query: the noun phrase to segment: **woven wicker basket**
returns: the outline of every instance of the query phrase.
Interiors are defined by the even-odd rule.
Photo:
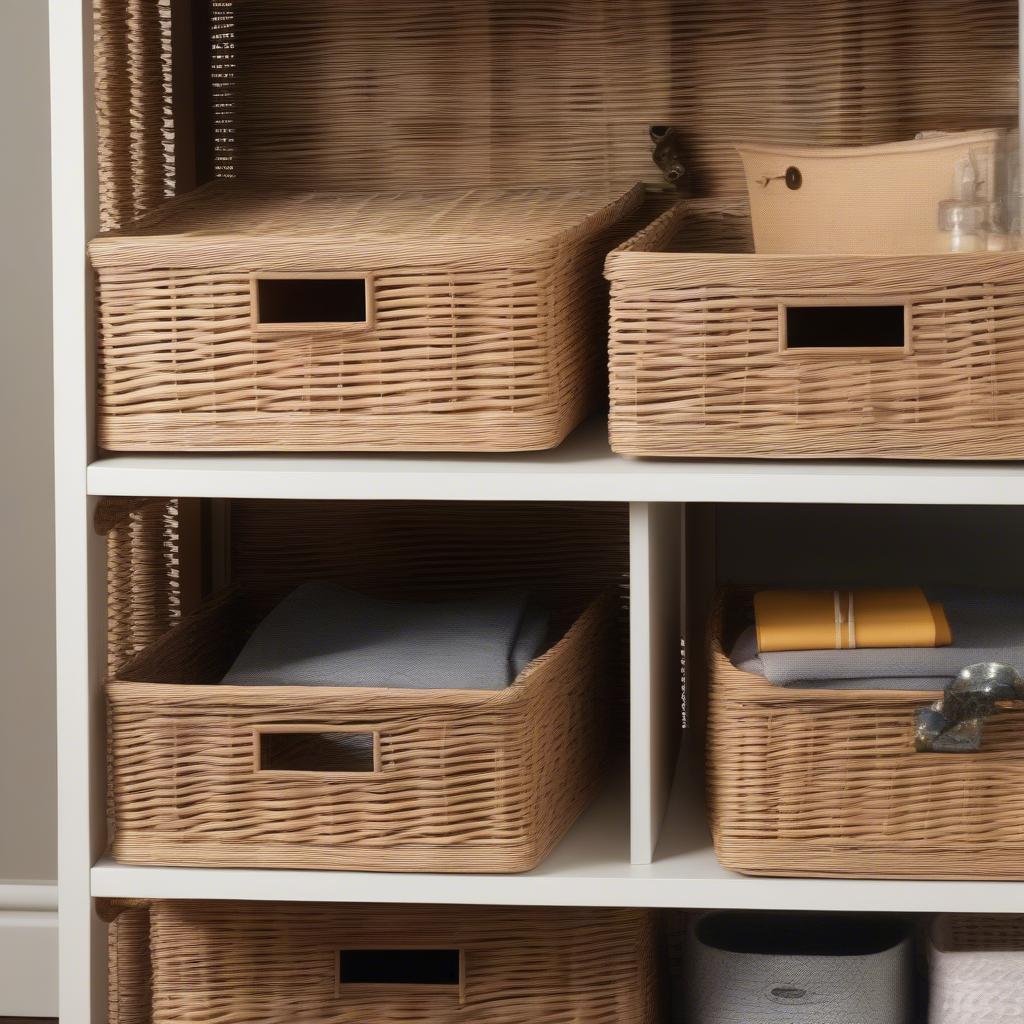
[[[934,702],[935,693],[890,690],[850,691],[781,687],[735,668],[725,654],[751,617],[749,596],[729,594],[719,599],[710,620],[707,768],[709,813],[716,853],[725,866],[751,875],[963,879],[1024,879],[1024,794],[1017,782],[1024,759],[1024,712],[1011,711],[986,723],[982,753],[916,753],[914,743],[914,712]]]
[[[932,923],[929,934],[930,999],[928,1024],[1018,1024],[1024,1017],[1024,917],[1000,914],[996,915],[939,915]]]
[[[126,919],[134,937],[148,923],[149,940],[136,943],[133,960],[126,945],[111,980],[110,1024],[195,1024],[298,1020],[315,1024],[426,1022],[430,1024],[532,1024],[540,1020],[586,1021],[590,1024],[655,1024],[659,1006],[653,915],[648,911],[577,908],[542,908],[280,904],[190,901],[150,903],[149,908],[125,907],[113,926],[120,931]],[[152,996],[146,1017],[137,997],[151,986]],[[395,963],[413,983],[396,982]],[[356,971],[376,968],[373,982]],[[115,903],[103,909],[108,916],[119,914]]]
[[[162,206],[158,213],[92,242],[89,252],[99,280],[99,444],[110,449],[519,450],[555,447],[598,404],[605,324],[600,262],[623,233],[616,226],[643,200],[641,186],[616,196],[576,190],[494,190],[387,193],[320,193],[258,189],[218,182]]]
[[[624,578],[625,532],[622,507],[287,503],[238,503],[231,520],[234,583],[182,617],[174,590],[182,571],[167,555],[166,532],[174,517],[149,505],[110,508],[112,674],[107,687],[113,853],[122,862],[142,864],[506,872],[531,869],[551,850],[595,794],[611,748],[611,724],[622,662],[621,612],[607,589]],[[336,578],[359,590],[397,597],[448,597],[489,586],[523,585],[554,611],[556,643],[503,691],[218,686],[219,680],[262,615],[297,579]],[[360,769],[336,763],[322,736],[341,730],[373,736],[374,760]]]
[[[1024,253],[857,257],[751,255],[747,217],[695,203],[677,205],[608,257],[606,274],[612,285],[610,352],[612,448],[620,453],[640,456],[1024,459],[1024,351],[1020,344],[1024,286]],[[865,306],[885,309],[885,334],[900,343],[892,348],[856,347],[875,338],[874,327],[851,339],[849,348],[821,348],[843,321]],[[812,327],[811,347],[795,326],[794,312],[826,313],[826,328]]]
[[[746,185],[735,141],[837,146],[892,142],[920,130],[1012,127],[1017,117],[1016,0],[867,0],[818,4],[808,20],[805,0],[777,0],[770,9],[723,0],[691,4],[667,0],[555,0],[540,6],[530,0],[390,0],[326,5],[316,0],[211,0],[208,17],[185,27],[175,21],[187,5],[94,0],[102,226],[123,227],[174,195],[217,177],[255,188],[422,190],[425,182],[458,188],[571,188],[602,196],[616,183],[659,180],[646,144],[649,125],[674,124],[684,129],[694,192],[724,201],[746,199]],[[399,329],[378,345],[379,330],[354,339],[264,337],[250,330],[248,275],[261,261],[241,258],[209,282],[208,268],[161,262],[136,271],[104,269],[99,442],[115,448],[524,448],[554,445],[591,404],[600,343],[588,344],[590,316],[603,316],[603,297],[590,297],[586,264],[607,238],[583,254],[564,253],[563,289],[522,280],[523,259],[510,263],[514,276],[479,286],[480,262],[449,280],[432,257],[400,281],[381,275],[380,325]],[[922,333],[953,337],[955,354],[914,378],[857,366],[852,398],[845,385],[851,367],[807,369],[799,401],[789,399],[795,385],[753,376],[748,392],[736,391],[750,353],[744,340],[724,346],[716,366],[678,343],[698,318],[726,315],[742,334],[752,309],[755,347],[772,335],[747,287],[771,295],[755,264],[656,259],[633,248],[613,260],[635,287],[616,282],[613,437],[618,451],[655,454],[847,454],[1004,456],[1015,451],[1013,361],[1005,347],[1015,271],[977,278],[986,261],[957,264],[960,273],[913,262],[882,265],[857,288],[903,288],[930,305]],[[864,264],[841,262],[798,267],[793,278],[830,293],[865,276]],[[730,287],[701,303],[692,296],[715,273],[735,274]],[[430,329],[413,336],[405,313],[414,306],[430,312]],[[306,270],[374,270],[356,261],[303,264]],[[504,268],[496,240],[476,253],[488,266]],[[504,231],[519,218],[504,208],[494,222]],[[821,424],[792,440],[796,418]],[[979,410],[960,400],[966,377],[969,399],[985,393]],[[468,345],[453,335],[455,318],[472,335]],[[642,339],[652,348],[638,366],[632,360]],[[934,326],[945,302],[951,327]],[[392,259],[418,248],[398,241]]]
[[[101,917],[109,922],[107,947],[109,1024],[152,1024],[153,1013],[152,968],[150,945],[150,923],[149,904],[143,901],[111,900],[97,900],[96,908]]]

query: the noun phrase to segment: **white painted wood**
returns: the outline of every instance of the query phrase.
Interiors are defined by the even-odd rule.
[[[56,883],[13,883],[0,883],[0,1017],[56,1017],[58,1009],[58,899]]]
[[[681,537],[681,507],[676,504],[633,503],[630,507],[630,805],[631,862],[644,865],[651,862],[668,803],[679,744],[679,681],[680,599],[682,584]]]
[[[93,112],[91,4],[80,0],[50,0],[51,140],[52,147],[55,452],[57,623],[59,880],[60,946],[59,1007],[62,1024],[90,1024],[104,1020],[106,961],[102,927],[93,914],[89,888],[91,864],[105,844],[103,709],[100,685],[103,676],[104,584],[103,544],[90,525],[94,504],[86,495],[86,467],[92,455],[91,288],[86,270],[85,245],[96,229],[96,162]]]
[[[585,424],[557,450],[536,453],[459,455],[127,455],[102,458],[89,467],[88,483],[90,494],[208,497],[346,499],[553,500],[664,502],[808,502],[862,504],[1024,504],[1024,464],[790,462],[626,459],[609,451],[603,420]]]
[[[0,910],[0,1017],[58,1017],[58,919],[56,911]]]
[[[0,882],[0,911],[20,911],[27,912],[56,911],[58,906],[57,883]]]
[[[660,841],[657,860],[651,865],[630,865],[626,829],[628,791],[623,778],[595,804],[545,863],[525,875],[455,875],[309,871],[140,868],[117,865],[106,856],[93,870],[94,895],[169,899],[178,898],[405,903],[616,906],[683,908],[730,908],[902,912],[1024,912],[1024,885],[1012,882],[970,882],[752,878],[724,870],[714,856],[700,799],[685,772],[677,781]]]

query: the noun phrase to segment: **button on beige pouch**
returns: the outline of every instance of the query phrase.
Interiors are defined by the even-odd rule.
[[[971,155],[978,170],[980,199],[991,200],[996,197],[997,152],[1005,133],[994,129],[969,132],[945,133],[908,141],[869,146],[835,147],[808,147],[746,144],[737,146],[746,174],[756,252],[768,254],[919,254],[949,251],[949,236],[938,227],[938,203],[952,197],[956,162]],[[788,169],[796,167],[799,181],[799,188],[790,188],[786,178]]]

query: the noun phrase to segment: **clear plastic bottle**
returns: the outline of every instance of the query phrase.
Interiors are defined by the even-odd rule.
[[[972,155],[959,160],[955,168],[953,185],[954,197],[939,204],[939,227],[949,234],[949,252],[982,252],[988,249],[988,231],[990,216],[990,203],[979,198],[979,184],[977,168]]]

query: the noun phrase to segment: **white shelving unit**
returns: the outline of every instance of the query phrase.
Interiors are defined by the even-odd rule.
[[[610,454],[602,422],[588,423],[556,451],[512,456],[97,456],[92,447],[91,284],[85,261],[86,244],[97,228],[90,0],[50,0],[51,25],[58,618],[61,1024],[99,1024],[106,1019],[106,931],[93,912],[94,897],[200,898],[205,899],[827,909],[835,910],[1024,912],[1024,887],[1014,883],[743,878],[720,867],[713,853],[694,769],[685,754],[677,760],[683,527],[688,503],[770,502],[851,504],[1024,505],[1024,465],[695,462],[634,462]],[[144,868],[118,865],[107,855],[104,769],[105,567],[103,542],[91,526],[96,501],[106,495],[300,499],[534,500],[619,501],[630,503],[631,637],[631,727],[629,760],[610,771],[609,787],[548,860],[531,873],[513,876],[347,873],[317,871]]]
[[[618,500],[636,502],[787,502],[881,504],[1024,505],[1024,464],[913,463],[716,461],[690,462],[624,459],[610,452],[604,421],[584,423],[558,450],[517,455],[311,455],[121,455],[104,457],[88,465],[87,479],[89,494],[201,497],[452,500]]]

